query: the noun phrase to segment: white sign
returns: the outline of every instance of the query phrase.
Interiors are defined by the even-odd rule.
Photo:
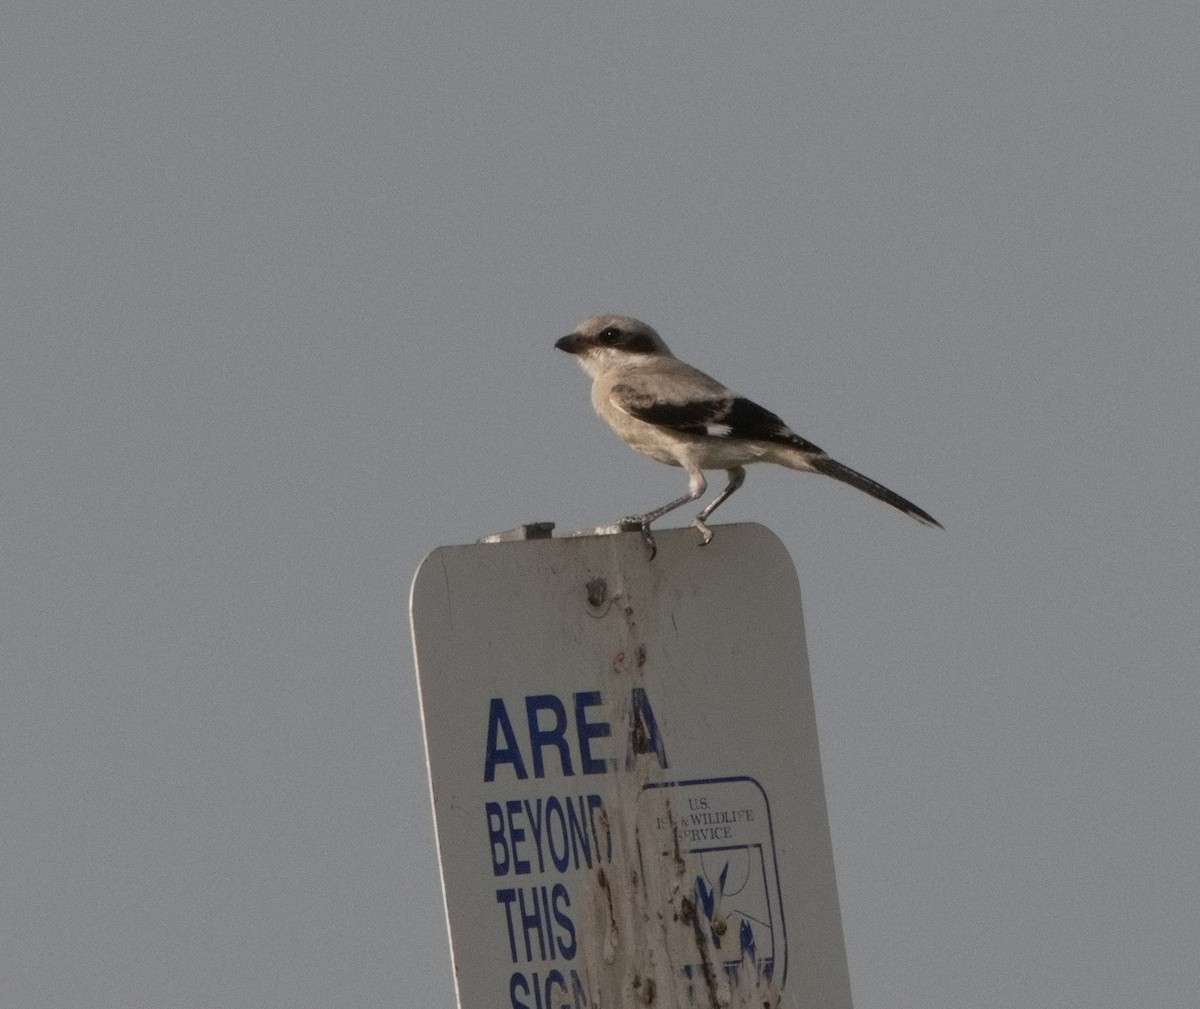
[[[650,561],[639,533],[440,547],[424,561],[413,583],[411,613],[437,835],[460,1009],[590,1009],[631,1005],[851,1008],[851,1001],[820,766],[797,575],[782,544],[761,525],[730,525],[703,549],[690,528],[656,533],[659,554]]]

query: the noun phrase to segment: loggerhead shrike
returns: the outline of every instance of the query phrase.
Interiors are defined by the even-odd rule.
[[[771,462],[799,471],[823,473],[859,489],[930,526],[942,528],[928,513],[882,485],[832,459],[823,450],[792,432],[777,415],[734,393],[704,373],[676,358],[656,331],[640,320],[616,315],[594,315],[554,345],[575,357],[593,380],[591,399],[597,413],[629,447],[659,462],[682,467],[689,477],[687,493],[649,512],[623,519],[621,526],[640,529],[653,555],[655,548],[648,526],[669,512],[700,497],[707,488],[704,469],[726,469],[729,485],[692,520],[706,545],[714,535],[705,520],[744,483],[746,463]]]

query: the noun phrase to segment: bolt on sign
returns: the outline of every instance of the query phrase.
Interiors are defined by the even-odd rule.
[[[817,739],[797,575],[783,544],[762,525],[724,525],[703,549],[690,529],[657,532],[658,556],[650,562],[639,534],[564,537],[437,548],[426,558],[413,581],[411,617],[443,887],[460,1009],[605,1009],[630,1006],[851,1009],[851,1001]]]

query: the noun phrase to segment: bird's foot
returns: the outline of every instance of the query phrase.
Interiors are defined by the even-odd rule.
[[[710,527],[698,516],[690,523],[701,533],[701,546],[709,544],[713,538],[714,534]]]
[[[619,528],[625,531],[640,531],[648,552],[647,560],[653,560],[656,555],[657,549],[655,541],[651,533],[649,525],[641,516],[632,516],[622,519],[618,524]]]

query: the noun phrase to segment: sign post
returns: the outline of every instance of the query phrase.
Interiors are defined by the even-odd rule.
[[[762,525],[725,525],[703,550],[690,529],[657,532],[658,557],[648,562],[640,534],[582,536],[437,548],[422,564],[412,586],[411,615],[442,878],[460,1009],[547,1009],[644,1006],[851,1008],[851,999],[822,780],[797,576],[783,544]]]

